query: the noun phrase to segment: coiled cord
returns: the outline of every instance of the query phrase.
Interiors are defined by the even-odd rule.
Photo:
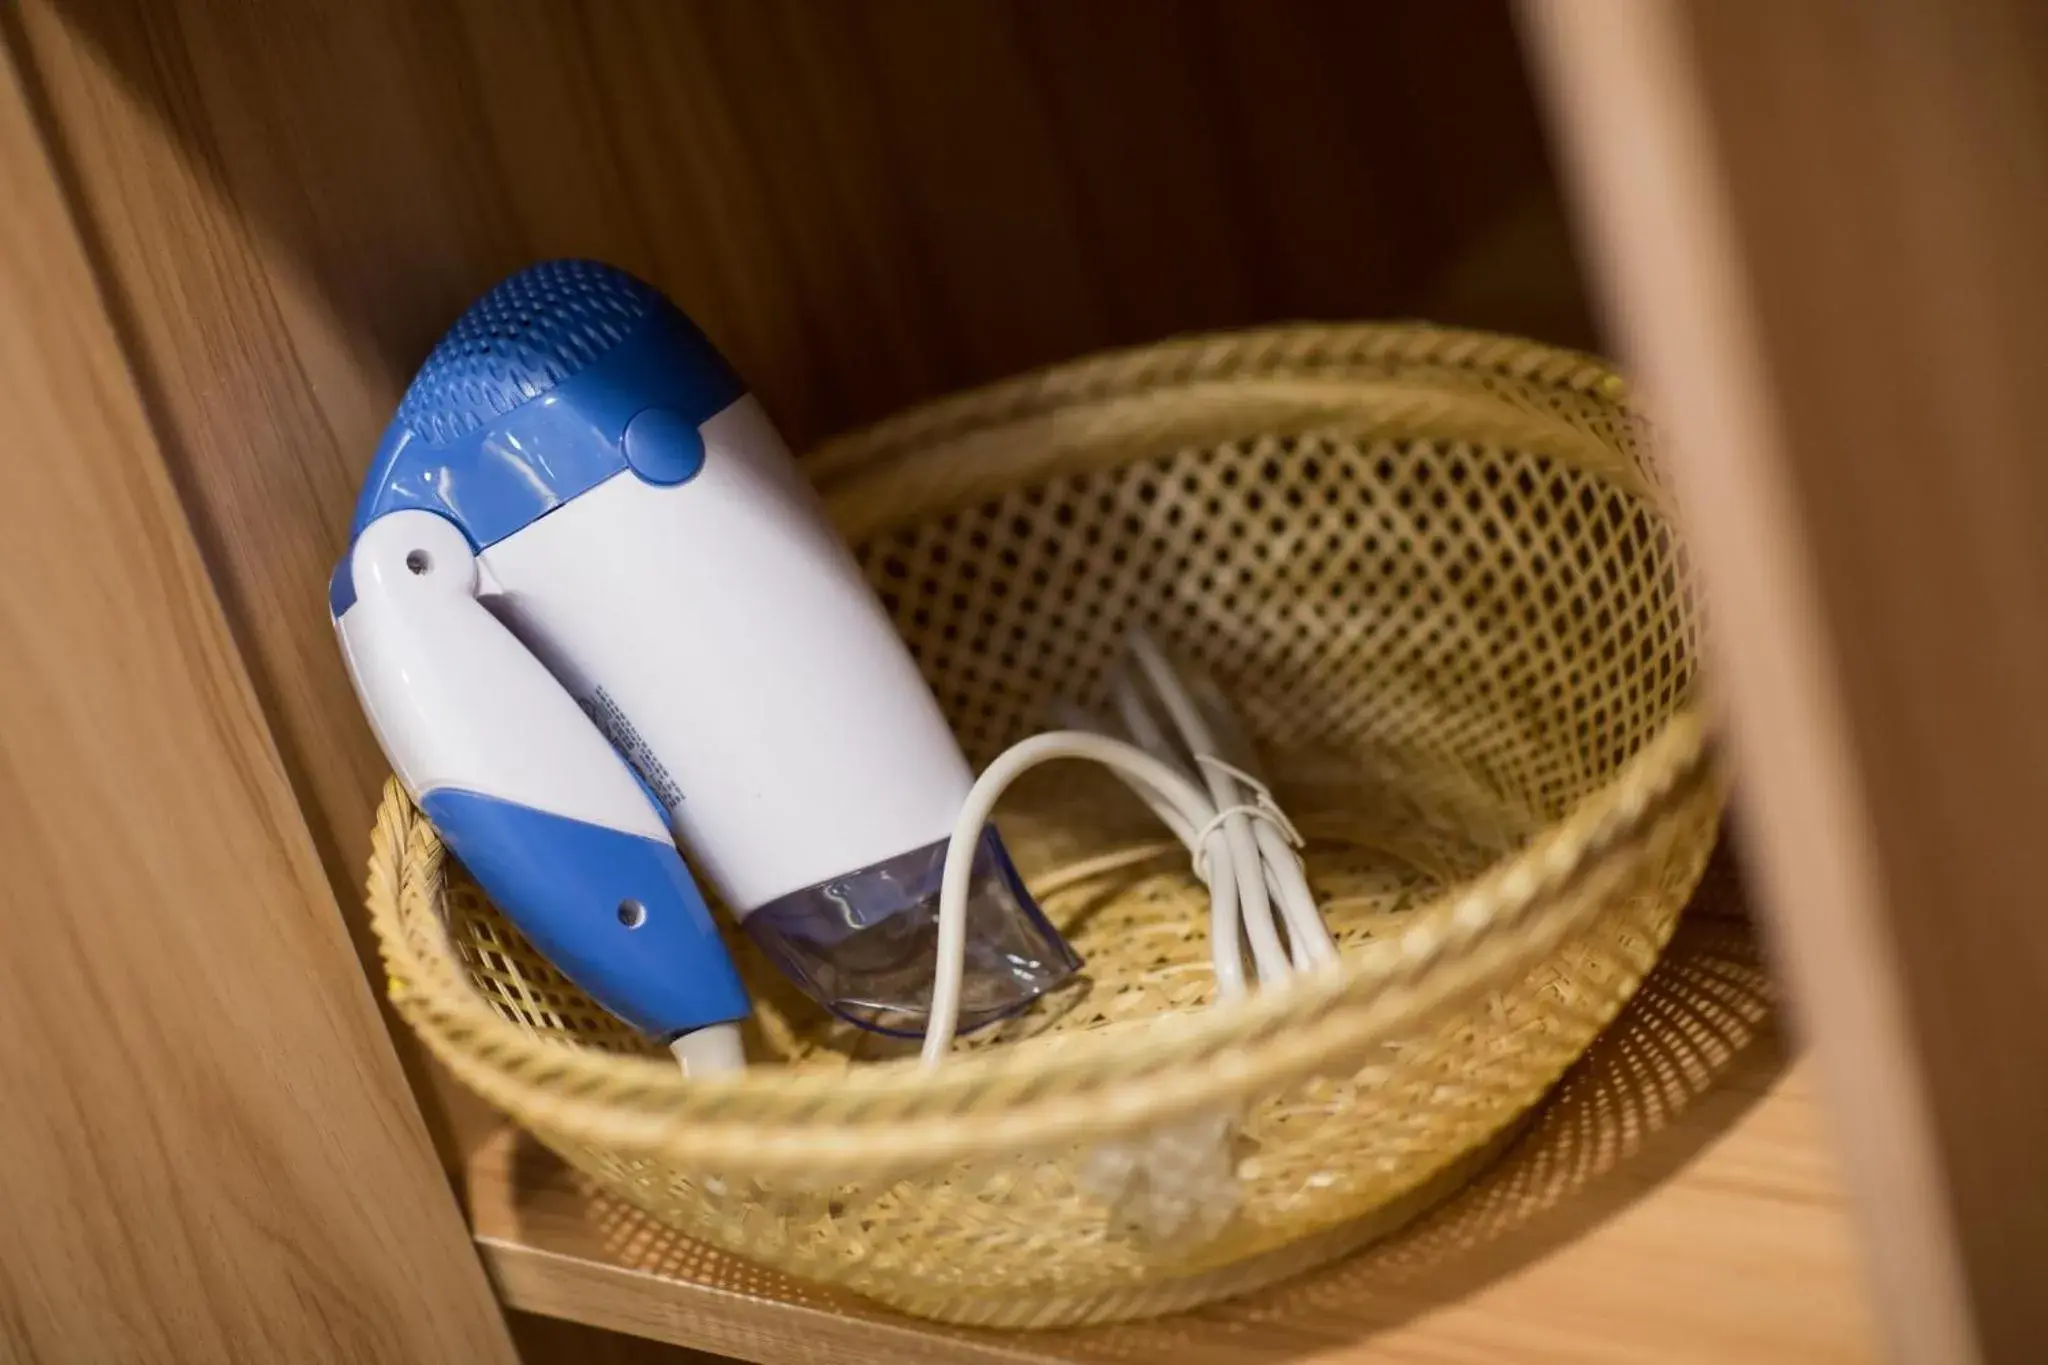
[[[1334,964],[1339,956],[1307,884],[1296,846],[1300,839],[1259,776],[1223,757],[1217,727],[1235,733],[1235,719],[1211,688],[1206,713],[1163,651],[1146,634],[1136,633],[1129,640],[1130,664],[1113,684],[1113,700],[1125,733],[1119,736],[1075,708],[1064,711],[1072,727],[1034,736],[1007,749],[976,780],[959,814],[948,845],[940,892],[934,985],[921,1056],[925,1067],[941,1064],[956,1032],[964,972],[966,907],[976,846],[1000,796],[1027,770],[1055,759],[1084,759],[1106,765],[1141,798],[1191,854],[1195,873],[1209,887],[1212,958],[1220,1000],[1240,997],[1248,990],[1243,946],[1248,942],[1260,987],[1279,987],[1296,975]]]

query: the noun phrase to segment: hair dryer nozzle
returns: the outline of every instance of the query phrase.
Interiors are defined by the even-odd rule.
[[[744,929],[778,966],[835,1015],[875,1032],[920,1037],[931,1001],[936,957],[939,891],[948,841],[943,839],[870,866],[809,886],[763,905],[744,918]],[[984,829],[975,856],[966,923],[966,983],[959,1013],[963,1032],[1009,1016],[1071,977],[1082,964],[1027,891],[992,825]]]

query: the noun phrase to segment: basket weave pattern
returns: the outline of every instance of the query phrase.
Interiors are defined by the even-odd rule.
[[[597,1180],[694,1237],[928,1316],[993,1325],[1053,1325],[1146,1315],[1245,1291],[1346,1251],[1418,1211],[1535,1102],[1631,994],[1664,943],[1710,849],[1723,794],[1692,705],[1699,629],[1683,555],[1620,382],[1594,361],[1526,343],[1418,327],[1297,328],[1185,341],[1066,366],[924,408],[817,452],[807,464],[976,761],[1040,727],[1054,697],[1095,701],[1124,632],[1141,622],[1208,667],[1239,707],[1307,844],[1307,869],[1345,956],[1345,970],[1212,1010],[1205,893],[1141,807],[1094,771],[1052,769],[1022,783],[998,815],[1019,867],[1087,960],[1085,978],[922,1074],[905,1048],[830,1022],[734,941],[759,1013],[748,1074],[696,1084],[565,982],[484,902],[394,786],[374,838],[368,897],[399,1010],[449,1068]]]

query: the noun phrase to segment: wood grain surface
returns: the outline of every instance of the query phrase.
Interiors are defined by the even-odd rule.
[[[0,64],[0,370],[9,386],[8,490],[0,509],[0,824],[6,830],[0,1001],[0,1355],[7,1362],[509,1362],[511,1344],[394,1058],[95,287],[18,83]]]
[[[343,549],[356,483],[410,373],[467,302],[502,274],[545,255],[600,255],[669,290],[730,354],[796,445],[949,389],[1099,347],[1270,319],[1416,313],[1586,342],[1578,283],[1504,9],[1490,0],[1379,8],[1322,0],[1275,6],[1256,0],[985,0],[971,4],[504,0],[22,0],[13,24],[202,547],[337,893],[354,908],[383,764],[344,677],[323,608],[326,578]]]
[[[1745,923],[1711,913],[1689,919],[1668,957],[1514,1150],[1465,1194],[1408,1232],[1339,1264],[1245,1299],[1149,1323],[1061,1332],[1001,1333],[927,1325],[743,1262],[685,1239],[585,1182],[529,1138],[507,1127],[479,1148],[468,1174],[476,1235],[509,1305],[772,1365],[986,1362],[990,1365],[1500,1365],[1664,1365],[1816,1365],[1877,1360],[1857,1256],[1806,1065],[1787,1062],[1774,1026],[1767,980]]]
[[[1582,0],[1529,6],[1619,333],[1669,421],[1677,483],[1719,626],[1718,674],[1743,772],[1765,902],[1836,1110],[1893,1350],[1905,1362],[2037,1361],[2048,1333],[2039,1267],[2048,1263],[2048,1023],[2040,1008],[2048,961],[2039,861],[2048,798],[2048,481],[2040,417],[2048,334],[2048,12],[2023,0],[1952,7],[1937,0],[1780,5]]]

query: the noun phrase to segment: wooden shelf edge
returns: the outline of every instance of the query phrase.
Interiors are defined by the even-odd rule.
[[[1157,1360],[1182,1365],[1494,1361],[1861,1362],[1879,1358],[1859,1262],[1807,1065],[1784,1055],[1750,929],[1741,921],[1696,913],[1626,1012],[1565,1081],[1515,1149],[1468,1190],[1407,1232],[1336,1265],[1250,1297],[1162,1321],[1050,1333],[989,1332],[918,1322],[845,1294],[805,1284],[693,1243],[595,1188],[527,1136],[507,1126],[473,1153],[467,1180],[477,1246],[509,1307],[753,1361],[989,1362],[1074,1365]]]
[[[743,1360],[777,1363],[834,1356],[850,1360],[901,1361],[911,1365],[941,1361],[1038,1362],[1044,1355],[951,1339],[934,1325],[877,1314],[852,1298],[844,1306],[822,1307],[780,1298],[736,1292],[710,1282],[636,1270],[611,1261],[480,1235],[476,1240],[492,1278],[508,1307]]]

